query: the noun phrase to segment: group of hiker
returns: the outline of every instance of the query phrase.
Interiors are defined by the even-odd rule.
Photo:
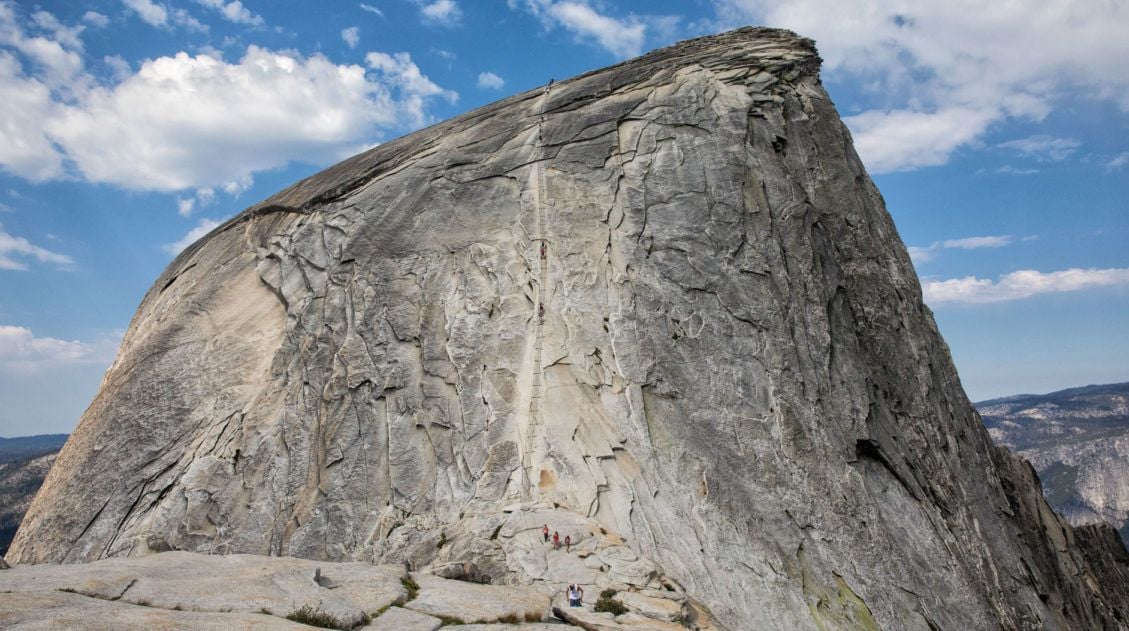
[[[563,544],[567,553],[570,552],[571,544],[571,535],[566,535],[562,540],[557,531],[553,531],[550,537],[550,529],[546,523],[542,528],[543,543],[552,543],[554,549],[559,550]],[[567,588],[566,593],[570,607],[578,607],[582,606],[583,590],[578,584],[569,584]]]
[[[559,550],[562,545],[562,541],[559,535],[557,531],[553,531],[551,538],[552,545],[555,549]],[[543,525],[542,532],[544,542],[549,543],[550,539],[549,529],[547,525]],[[563,540],[563,544],[566,549],[566,553],[570,552],[571,544],[571,537],[567,534]]]

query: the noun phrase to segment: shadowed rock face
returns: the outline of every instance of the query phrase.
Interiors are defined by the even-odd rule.
[[[684,592],[728,628],[1101,628],[1129,614],[1124,592],[1104,592],[1066,525],[1046,506],[1030,468],[994,447],[963,392],[899,237],[818,78],[819,59],[810,41],[780,30],[744,29],[694,41],[505,100],[374,149],[309,178],[239,215],[178,257],[144,299],[101,390],[29,510],[9,556],[17,562],[81,561],[167,549],[436,564],[472,563],[495,582],[565,584],[587,568],[589,585]],[[593,547],[582,563],[534,551],[543,517],[568,514]]]

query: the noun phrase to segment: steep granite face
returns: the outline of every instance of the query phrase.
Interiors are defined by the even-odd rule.
[[[605,585],[684,593],[727,628],[1098,628],[1129,614],[1124,593],[1106,594],[1024,464],[995,449],[962,390],[894,226],[818,79],[819,59],[811,42],[781,30],[745,29],[692,41],[496,103],[347,160],[245,211],[178,257],[144,299],[104,384],[32,505],[11,550],[16,562],[79,561],[168,549],[408,562],[415,568],[451,564],[495,582]],[[542,523],[550,518],[590,546],[583,561],[532,552]]]

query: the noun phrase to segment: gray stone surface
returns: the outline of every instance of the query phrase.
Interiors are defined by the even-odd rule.
[[[244,613],[212,613],[169,610],[137,605],[120,601],[108,601],[65,592],[0,593],[0,627],[8,631],[57,631],[61,629],[80,629],[84,631],[164,631],[168,630],[229,631],[233,629],[284,630],[309,630],[314,628],[268,615]]]
[[[267,611],[276,616],[285,616],[304,607],[331,615],[345,624],[360,625],[367,615],[408,597],[400,581],[406,574],[401,567],[351,563],[334,563],[298,559],[247,555],[211,556],[185,552],[171,552],[130,558],[114,558],[80,565],[20,565],[0,575],[0,592],[23,593],[72,593],[91,600],[140,605],[154,609],[225,613],[259,613]],[[321,569],[322,583],[314,582],[315,571]],[[2,594],[0,602],[10,595]],[[29,615],[25,620],[36,620]]]
[[[1129,618],[1127,596],[1090,579],[1092,563],[1042,500],[1036,479],[993,445],[967,399],[922,295],[910,259],[818,76],[819,59],[811,42],[784,31],[746,29],[682,44],[493,104],[353,157],[245,211],[179,255],[145,297],[98,395],[68,442],[18,532],[10,555],[16,562],[83,561],[169,548],[408,563],[414,570],[470,563],[494,584],[535,585],[550,595],[576,580],[593,596],[603,587],[683,590],[693,611],[710,611],[728,629],[1102,628]],[[545,549],[536,536],[543,519],[582,538],[576,553]]]
[[[406,608],[436,617],[456,618],[468,623],[479,623],[527,621],[533,622],[545,619],[549,616],[550,598],[538,588],[518,586],[485,585],[446,579],[436,576],[424,576],[416,575],[420,590],[418,596],[404,604]]]
[[[380,631],[434,631],[444,625],[440,619],[414,611],[397,607],[392,607],[372,620],[365,628]]]

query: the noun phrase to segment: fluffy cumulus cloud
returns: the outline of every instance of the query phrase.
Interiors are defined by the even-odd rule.
[[[167,244],[162,248],[169,254],[175,256],[220,225],[223,221],[202,218],[197,225],[176,242]]]
[[[1065,94],[1110,100],[1129,112],[1129,44],[1125,32],[1129,8],[1124,2],[1076,2],[1072,0],[988,3],[973,0],[909,4],[901,0],[716,0],[719,14],[727,25],[751,22],[788,28],[816,40],[830,77],[869,87],[872,109],[846,119],[856,137],[858,150],[870,169],[878,173],[942,164],[958,149],[975,145],[992,125],[1010,118],[1042,120]]]
[[[996,281],[971,276],[945,280],[928,280],[923,283],[924,300],[932,306],[944,304],[983,304],[1017,300],[1043,294],[1066,292],[1117,285],[1129,285],[1129,268],[1086,269],[1073,268],[1064,270],[1046,273],[1033,270],[1021,270],[1004,275]]]
[[[504,80],[496,74],[492,72],[481,72],[478,76],[477,83],[479,88],[488,89],[499,90],[504,87]]]
[[[926,247],[916,246],[911,246],[907,248],[911,257],[915,263],[922,263],[933,259],[940,250],[951,249],[960,249],[965,250],[985,248],[997,248],[1009,245],[1015,240],[1010,234],[1001,236],[983,236],[937,241]]]
[[[101,364],[109,362],[115,354],[121,339],[119,332],[94,342],[69,341],[50,337],[37,337],[29,328],[18,326],[0,325],[0,372],[11,373],[26,373],[67,364],[82,364],[86,363]]]
[[[217,187],[231,194],[248,188],[255,172],[280,167],[294,160],[323,165],[369,146],[387,130],[405,130],[428,122],[427,105],[432,98],[457,99],[457,93],[441,88],[425,76],[407,54],[371,53],[367,65],[336,64],[324,57],[250,46],[240,60],[229,61],[213,50],[193,55],[183,53],[144,61],[135,73],[127,64],[109,65],[120,80],[101,84],[84,68],[80,39],[67,43],[28,33],[28,25],[19,23],[10,5],[0,0],[0,102],[0,168],[33,181],[73,177],[135,190],[178,191]],[[149,9],[146,0],[127,0],[153,19],[159,21],[160,13]],[[206,2],[227,11],[233,3]],[[49,29],[54,27],[44,20],[30,28]]]
[[[12,235],[5,231],[4,227],[0,224],[0,270],[27,270],[30,261],[51,264],[64,269],[70,267],[74,262],[70,256],[57,253],[31,243],[25,238]]]
[[[626,58],[638,55],[642,52],[646,36],[647,26],[644,20],[634,15],[623,18],[614,18],[599,12],[583,0],[507,0],[511,8],[523,8],[538,18],[546,29],[563,28],[573,33],[578,39],[595,44],[620,58]],[[659,18],[659,23],[665,24],[670,21]]]

